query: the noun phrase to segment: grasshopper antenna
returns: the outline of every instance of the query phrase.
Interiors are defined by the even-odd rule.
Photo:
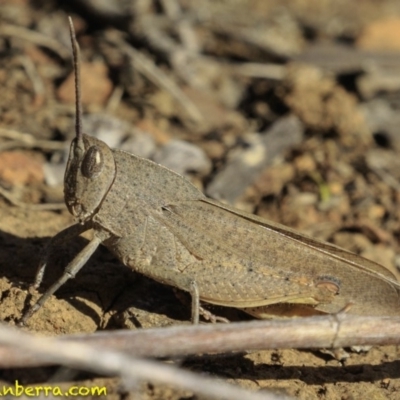
[[[80,74],[80,51],[78,43],[76,37],[73,22],[71,16],[68,17],[70,29],[70,35],[73,54],[73,60],[75,79],[75,105],[76,109],[75,124],[75,128],[76,136],[78,143],[82,143],[82,108],[81,97]]]

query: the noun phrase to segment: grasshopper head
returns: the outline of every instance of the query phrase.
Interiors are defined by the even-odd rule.
[[[113,154],[110,148],[103,142],[93,137],[84,134],[72,141],[66,170],[64,180],[64,196],[67,207],[71,214],[81,222],[87,221],[96,213],[109,190],[114,180],[116,171]]]

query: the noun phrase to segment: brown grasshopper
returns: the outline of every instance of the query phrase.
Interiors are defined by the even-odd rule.
[[[268,317],[274,315],[336,313],[342,310],[359,315],[400,315],[399,284],[392,273],[380,265],[333,245],[307,237],[289,228],[238,210],[208,198],[183,177],[153,162],[119,150],[110,149],[104,142],[81,132],[81,113],[79,59],[79,51],[71,19],[70,24],[76,84],[76,136],[72,142],[65,177],[64,191],[67,208],[79,222],[57,234],[50,242],[47,249],[48,254],[57,244],[90,229],[94,229],[94,237],[66,268],[63,274],[22,317],[22,324],[65,282],[76,275],[101,243],[116,255],[123,264],[153,279],[190,293],[192,297],[192,321],[198,323],[200,302],[243,309],[256,317]],[[40,285],[47,262],[46,255],[38,268],[34,288]]]

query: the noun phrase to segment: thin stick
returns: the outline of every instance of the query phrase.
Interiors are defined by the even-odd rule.
[[[105,111],[108,113],[114,113],[120,105],[123,94],[123,87],[119,85],[114,88],[114,89],[109,98],[105,107]]]
[[[173,98],[175,98],[185,111],[190,118],[196,123],[200,124],[204,122],[204,118],[198,108],[180,88],[176,83],[172,80],[147,57],[132,47],[113,32],[106,33],[106,38],[108,42],[120,48],[132,61],[133,66],[148,79],[156,85],[169,92]]]
[[[6,24],[2,22],[0,26],[0,36],[12,37],[16,37],[30,42],[40,46],[46,47],[52,51],[64,60],[68,60],[70,57],[69,51],[58,41],[49,37],[38,32],[21,27],[9,24]]]
[[[176,26],[182,45],[185,50],[190,52],[193,57],[194,54],[199,55],[200,51],[200,46],[194,29],[191,22],[182,11],[181,6],[177,0],[162,0],[161,2],[164,10],[167,16],[171,21],[173,26]]]
[[[77,42],[74,28],[72,18],[68,17],[70,28],[70,32],[71,42],[73,54],[73,60],[75,79],[75,104],[76,110],[75,123],[75,127],[76,137],[80,142],[82,139],[82,110],[81,95],[80,64],[80,51],[78,42]]]
[[[215,324],[184,326],[177,326],[129,331],[130,330],[97,332],[92,334],[68,335],[62,337],[62,343],[72,341],[81,342],[93,345],[100,349],[118,350],[126,354],[142,357],[178,357],[196,354],[236,352],[281,348],[336,348],[357,345],[379,345],[400,344],[400,317],[365,317],[342,314],[334,315],[282,320],[273,320],[255,321],[226,324]],[[43,365],[43,360],[27,355],[25,351],[19,347],[0,346],[0,368],[5,368]]]
[[[248,62],[246,63],[235,63],[227,64],[227,69],[236,74],[250,77],[270,79],[270,80],[279,81],[283,80],[285,76],[286,67],[281,65],[270,63],[260,63]]]
[[[34,103],[37,107],[43,103],[45,90],[43,82],[39,75],[37,70],[33,62],[29,57],[25,56],[21,56],[20,61],[26,73],[32,84],[33,89],[35,97],[34,98]]]
[[[126,388],[139,380],[153,382],[191,391],[200,395],[220,399],[241,400],[245,399],[252,400],[283,400],[289,398],[285,396],[272,394],[264,391],[259,393],[245,390],[239,387],[228,384],[224,382],[196,374],[159,362],[144,360],[127,356],[121,352],[110,351],[104,348],[100,351],[97,347],[91,346],[83,343],[69,342],[47,337],[37,337],[8,326],[0,324],[0,343],[18,348],[23,351],[35,356],[44,361],[107,375],[117,375],[122,377]]]
[[[6,190],[0,186],[0,196],[2,196],[7,200],[13,205],[19,207],[32,210],[41,211],[52,211],[65,209],[66,207],[64,203],[49,203],[37,204],[33,204],[22,202],[18,200],[10,193]]]
[[[8,142],[0,144],[0,151],[3,151],[5,149],[18,147],[18,146],[30,148],[38,148],[49,151],[62,150],[66,149],[66,143],[52,140],[45,140],[37,139],[31,134],[18,131],[17,130],[0,127],[0,137],[1,137],[13,140],[13,142]]]

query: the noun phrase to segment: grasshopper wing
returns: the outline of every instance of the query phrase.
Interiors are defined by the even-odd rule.
[[[316,311],[327,313],[335,313],[347,307],[351,313],[362,315],[399,315],[399,284],[391,273],[386,268],[336,246],[310,238],[282,225],[273,223],[206,198],[201,200],[185,201],[164,206],[160,221],[194,257],[196,261],[189,264],[180,266],[182,273],[192,277],[197,282],[201,299],[211,303],[240,308],[257,307],[280,303],[289,304],[295,303],[313,306]]]

